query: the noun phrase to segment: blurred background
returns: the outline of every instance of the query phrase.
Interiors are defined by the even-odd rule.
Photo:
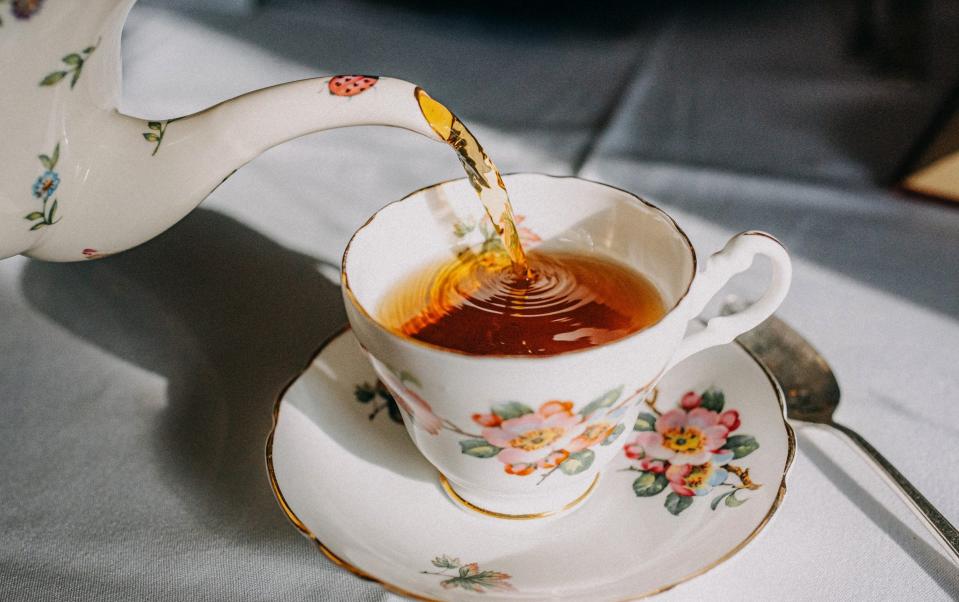
[[[417,83],[457,112],[477,133],[501,169],[575,174],[624,187],[730,227],[766,227],[784,238],[791,250],[852,276],[943,309],[955,309],[959,280],[935,268],[943,248],[901,244],[908,235],[955,240],[955,214],[939,220],[942,209],[903,191],[901,182],[923,165],[959,149],[959,119],[952,122],[959,86],[959,4],[951,0],[714,3],[710,2],[504,2],[243,0],[139,1],[125,29],[125,101],[131,113],[158,118],[179,115],[254,88],[296,78],[333,73],[387,74]],[[316,184],[364,214],[412,189],[458,174],[456,163],[440,149],[401,133],[340,131],[294,143],[302,159],[315,158]],[[330,214],[309,212],[305,234],[333,236],[333,261],[345,242],[341,226],[362,223],[361,214],[326,229]],[[254,184],[249,172],[216,196]],[[873,214],[864,224],[841,219],[850,212]],[[324,181],[322,171],[345,175],[350,183]],[[904,263],[920,266],[917,272],[894,269]]]

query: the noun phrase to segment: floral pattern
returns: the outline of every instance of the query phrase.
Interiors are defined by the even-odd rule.
[[[154,144],[153,150],[150,156],[155,156],[157,153],[163,140],[167,126],[172,122],[178,119],[171,119],[164,121],[147,121],[147,128],[152,131],[142,133],[143,138],[147,141]]]
[[[389,417],[396,423],[402,423],[402,417],[399,407],[392,394],[383,384],[379,379],[373,384],[366,382],[359,384],[354,387],[354,397],[358,402],[366,404],[373,402],[371,407],[373,408],[368,417],[372,422],[382,410],[386,409]]]
[[[625,470],[641,473],[633,483],[634,493],[641,498],[659,495],[668,485],[671,490],[664,502],[666,509],[675,516],[693,504],[695,498],[709,495],[716,488],[728,488],[711,500],[710,507],[714,511],[722,501],[728,507],[740,506],[748,500],[737,496],[741,490],[755,490],[762,486],[750,480],[748,469],[731,463],[748,455],[760,447],[754,436],[742,434],[732,435],[741,425],[739,413],[734,409],[725,410],[725,395],[720,389],[710,388],[700,394],[690,391],[683,395],[675,408],[663,413],[656,408],[656,393],[646,402],[652,413],[640,413],[634,426],[635,435],[624,445],[624,454],[635,463]]]
[[[623,386],[605,393],[575,413],[573,401],[550,400],[543,403],[536,409],[515,401],[493,406],[488,413],[473,414],[472,421],[483,428],[479,435],[459,441],[462,453],[479,458],[495,458],[503,464],[504,470],[508,475],[527,476],[541,470],[539,484],[557,470],[568,475],[575,475],[588,469],[596,458],[592,447],[611,445],[626,428],[619,422],[631,402],[645,392],[641,390],[621,400]]]
[[[421,386],[419,382],[412,374],[405,371],[395,372],[389,369],[384,375],[386,382],[378,379],[374,385],[365,382],[354,387],[354,396],[360,403],[368,403],[378,397],[381,401],[375,404],[368,418],[372,421],[381,410],[387,409],[389,417],[395,422],[402,423],[401,410],[406,413],[409,420],[433,435],[439,434],[441,428],[448,428],[445,421],[436,416],[429,404],[407,385]]]
[[[454,235],[458,238],[464,238],[473,231],[478,229],[483,238],[479,252],[499,251],[503,249],[502,241],[492,225],[488,217],[485,215],[479,219],[472,218],[458,222],[453,227]],[[527,250],[543,240],[528,226],[519,226],[525,221],[526,217],[520,214],[514,214],[514,220],[522,247]]]
[[[516,591],[510,582],[511,576],[502,572],[490,570],[481,570],[476,562],[465,564],[458,558],[442,555],[432,559],[432,565],[441,571],[421,571],[422,574],[434,575],[444,577],[440,584],[445,589],[452,589],[459,588],[476,593],[485,594],[487,590],[496,591]]]
[[[414,424],[433,435],[439,434],[440,430],[446,426],[447,422],[438,417],[427,402],[409,386],[421,387],[420,383],[411,373],[404,371],[395,371],[388,368],[382,374],[383,382],[392,393],[396,403],[406,414]]]
[[[13,0],[10,2],[11,6],[11,12],[15,18],[22,20],[28,19],[38,12],[43,4],[43,0]],[[0,16],[0,26],[3,26],[3,21],[2,16]],[[0,0],[0,4],[4,4],[3,0]]]
[[[95,249],[91,248],[86,248],[82,250],[82,254],[85,259],[91,259],[89,260],[100,259],[111,255],[114,253],[105,252],[101,252]]]
[[[354,387],[354,396],[361,404],[378,400],[369,416],[371,420],[385,408],[393,420],[400,423],[404,413],[412,424],[432,435],[439,435],[443,429],[464,437],[458,441],[461,453],[479,459],[498,459],[506,474],[514,476],[539,475],[538,485],[558,470],[567,475],[579,474],[590,468],[595,458],[594,447],[611,445],[627,430],[621,419],[632,403],[642,399],[649,387],[644,387],[624,397],[622,386],[607,392],[576,410],[572,401],[550,400],[539,404],[535,409],[521,402],[512,401],[494,405],[485,412],[474,413],[471,418],[477,430],[467,431],[451,421],[438,416],[427,401],[413,389],[422,386],[414,376],[404,371],[388,369],[382,373],[383,380],[372,384],[365,382]]]
[[[72,90],[80,77],[86,60],[92,55],[99,45],[100,41],[99,39],[96,44],[85,48],[79,52],[71,53],[63,57],[62,62],[66,65],[65,69],[53,71],[48,74],[39,82],[39,86],[53,86],[68,76],[70,76],[70,87]]]
[[[32,188],[32,194],[43,203],[40,211],[33,211],[25,215],[24,219],[34,223],[29,230],[37,230],[43,227],[55,224],[59,221],[56,217],[56,213],[58,206],[58,200],[53,197],[60,183],[60,179],[56,169],[60,152],[60,146],[58,142],[50,155],[42,154],[37,156],[44,168],[43,172],[34,182]]]

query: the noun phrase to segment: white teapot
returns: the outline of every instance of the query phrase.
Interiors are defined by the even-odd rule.
[[[0,259],[19,254],[45,260],[66,261],[98,258],[130,248],[166,230],[190,211],[237,169],[274,145],[316,131],[347,126],[380,124],[405,128],[442,142],[424,118],[415,96],[416,86],[400,80],[361,75],[334,76],[302,80],[255,91],[185,117],[151,122],[117,112],[121,83],[120,33],[134,0],[101,0],[69,1],[13,0],[0,6]]]

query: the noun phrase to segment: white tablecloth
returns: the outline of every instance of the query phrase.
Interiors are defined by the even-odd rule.
[[[270,491],[262,456],[275,395],[324,337],[344,321],[334,269],[349,235],[376,208],[424,185],[460,174],[448,150],[402,131],[366,128],[319,134],[278,147],[242,169],[181,224],[138,249],[94,263],[52,264],[15,258],[0,263],[0,591],[0,599],[166,600],[388,600],[396,597],[331,565],[285,520]],[[627,139],[650,85],[643,58],[663,56],[647,34],[529,36],[524,44],[453,17],[361,4],[322,3],[284,11],[282,4],[250,20],[171,13],[157,4],[135,7],[124,36],[124,111],[156,119],[182,114],[256,87],[331,72],[381,72],[412,79],[464,111],[501,169],[578,174],[643,193],[672,211],[703,254],[718,248],[736,231],[758,227],[782,237],[793,251],[796,279],[780,314],[815,342],[834,367],[844,394],[838,417],[870,439],[955,523],[959,524],[959,210],[897,197],[868,184],[873,164],[833,155],[809,180],[784,171],[773,175],[644,156],[648,145],[623,147]],[[720,567],[659,597],[663,600],[945,600],[959,597],[959,573],[880,479],[830,431],[800,427],[799,449],[783,507],[758,539]],[[517,76],[518,93],[466,85],[498,59]],[[451,72],[453,44],[475,54],[465,75]],[[749,297],[762,287],[762,273],[736,280],[730,291]],[[580,74],[591,95],[569,92],[569,74]],[[845,183],[830,178],[853,173]]]

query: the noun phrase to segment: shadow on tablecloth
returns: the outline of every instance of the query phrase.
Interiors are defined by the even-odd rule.
[[[955,572],[955,567],[940,551],[919,537],[910,526],[896,516],[908,511],[904,503],[897,508],[887,508],[862,487],[840,466],[835,462],[799,428],[797,434],[802,451],[842,494],[854,503],[866,516],[907,554],[914,559],[917,565],[944,590],[959,599],[959,579]],[[863,463],[862,470],[872,470]],[[889,570],[896,570],[894,566]]]
[[[133,250],[95,262],[66,264],[29,262],[21,280],[28,303],[71,332],[107,352],[164,377],[168,383],[166,406],[158,417],[153,439],[141,444],[154,446],[159,475],[183,500],[185,507],[211,523],[260,524],[271,515],[283,522],[267,481],[263,447],[270,428],[274,401],[283,386],[302,370],[318,344],[346,322],[338,286],[320,273],[321,261],[289,250],[231,218],[199,208],[161,236]]]

